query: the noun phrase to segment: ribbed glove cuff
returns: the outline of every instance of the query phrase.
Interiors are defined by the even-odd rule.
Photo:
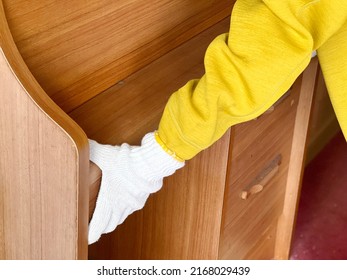
[[[176,170],[182,168],[186,163],[177,160],[166,152],[162,147],[156,140],[155,133],[148,133],[142,138],[141,146],[133,148],[130,155],[132,163],[132,166],[134,166],[138,175],[149,181],[155,181],[160,180],[165,177],[172,175]]]

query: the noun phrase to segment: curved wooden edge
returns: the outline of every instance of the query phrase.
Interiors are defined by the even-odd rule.
[[[77,177],[76,188],[78,199],[77,203],[78,211],[78,217],[76,217],[78,225],[78,246],[76,256],[79,259],[86,259],[88,254],[87,236],[88,230],[88,208],[89,192],[88,187],[89,181],[89,149],[88,140],[86,135],[79,125],[78,125],[59,107],[53,102],[41,87],[31,73],[21,56],[14,41],[9,28],[4,10],[2,1],[0,1],[0,49],[3,53],[10,68],[17,80],[25,91],[28,96],[42,113],[46,115],[59,129],[67,135],[74,150],[77,161],[76,164],[78,172]]]
[[[101,181],[102,173],[100,169],[97,165],[92,162],[90,162],[89,183],[89,220],[91,220],[96,204],[97,197],[99,192]]]
[[[83,150],[83,148],[88,148],[87,136],[78,124],[77,124],[55,103],[52,100],[41,87],[31,73],[21,56],[14,41],[8,26],[2,2],[0,0],[0,45],[11,67],[18,79],[37,106],[68,134],[69,134],[76,144],[77,148]]]

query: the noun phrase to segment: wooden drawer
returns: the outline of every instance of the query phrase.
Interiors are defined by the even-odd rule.
[[[231,151],[228,176],[226,186],[221,233],[220,250],[220,259],[245,259],[249,258],[260,259],[268,259],[273,257],[277,219],[282,211],[291,148],[292,138],[295,121],[296,107],[299,95],[289,91],[271,110],[255,120],[234,127],[234,139]],[[255,252],[254,250],[259,247],[264,248]]]

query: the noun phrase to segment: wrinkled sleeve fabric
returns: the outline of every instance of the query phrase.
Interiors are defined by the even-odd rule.
[[[166,106],[159,125],[158,134],[163,143],[180,158],[188,160],[217,141],[225,132],[231,126],[257,117],[265,111],[285,93],[310,62],[312,51],[322,48],[329,39],[340,30],[347,18],[347,1],[343,0],[263,0],[240,0],[235,3],[232,13],[229,32],[218,36],[209,46],[204,57],[205,75],[199,79],[190,81],[184,86],[172,94]]]
[[[347,139],[347,23],[346,21],[342,28],[324,44],[317,51],[320,63],[330,98],[340,125],[346,139]]]

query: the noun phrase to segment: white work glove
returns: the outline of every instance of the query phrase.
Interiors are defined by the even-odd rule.
[[[101,145],[93,140],[89,140],[90,148],[90,160],[96,164],[102,171],[101,187],[97,198],[96,205],[89,227],[88,244],[96,242],[103,233],[107,233],[112,231],[127,218],[127,216],[143,207],[149,195],[159,190],[162,186],[163,178],[172,174],[178,169],[184,166],[184,162],[179,161],[167,153],[156,141],[154,133],[148,133],[142,140],[141,146],[131,146],[127,144],[122,144],[121,146]]]

